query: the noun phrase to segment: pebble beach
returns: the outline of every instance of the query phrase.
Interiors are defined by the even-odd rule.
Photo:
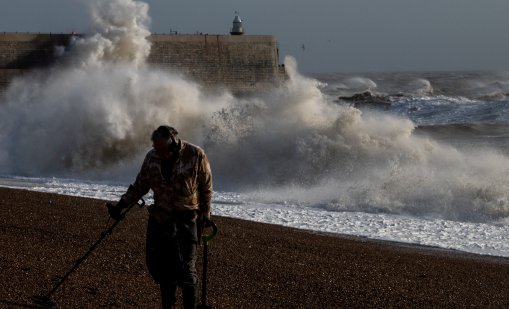
[[[492,308],[509,308],[509,259],[471,254],[434,248],[371,240],[355,237],[322,234],[273,225],[215,216],[214,220],[221,231],[209,246],[208,304],[215,308]],[[34,296],[46,294],[101,235],[108,223],[105,201],[29,191],[0,188],[0,308],[39,308],[32,300]],[[135,208],[51,297],[59,308],[160,308],[158,287],[149,276],[144,260],[145,230],[148,215],[145,209]],[[202,249],[199,249],[198,268],[201,275]]]

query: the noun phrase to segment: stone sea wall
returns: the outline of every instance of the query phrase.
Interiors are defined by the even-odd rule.
[[[283,67],[279,66],[279,58],[276,38],[272,36],[264,36],[242,35],[238,36],[224,35],[180,35],[154,34],[147,38],[152,43],[151,52],[148,60],[149,64],[157,68],[181,73],[190,78],[199,82],[208,88],[224,87],[237,94],[247,94],[277,86],[283,80],[285,75]],[[72,34],[31,34],[5,33],[0,35],[0,91],[4,90],[13,78],[34,69],[48,67],[57,63],[58,55],[69,46]]]

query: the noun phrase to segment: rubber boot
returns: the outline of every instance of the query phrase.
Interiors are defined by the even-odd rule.
[[[161,294],[162,306],[163,309],[171,309],[175,308],[176,300],[177,283],[165,283],[160,285]]]
[[[182,289],[183,299],[183,303],[184,309],[196,309],[197,307],[197,299],[198,295],[197,294],[197,290],[195,286],[183,286]]]

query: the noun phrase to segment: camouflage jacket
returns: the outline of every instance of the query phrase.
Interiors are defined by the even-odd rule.
[[[207,158],[203,150],[199,147],[181,140],[180,153],[179,157],[173,165],[170,179],[166,180],[163,176],[161,167],[162,159],[154,149],[148,152],[145,158],[140,171],[137,176],[136,181],[121,198],[128,204],[136,203],[140,197],[146,194],[151,188],[154,194],[154,204],[149,210],[151,216],[161,223],[171,216],[176,212],[186,210],[198,210],[207,217],[210,217],[212,189],[212,178],[210,166]]]

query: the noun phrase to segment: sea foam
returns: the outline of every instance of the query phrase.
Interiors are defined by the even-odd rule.
[[[96,33],[77,39],[71,48],[62,55],[60,65],[15,79],[0,105],[0,174],[132,181],[150,144],[149,137],[152,130],[163,123],[175,126],[181,133],[181,137],[204,147],[212,164],[216,188],[221,191],[239,192],[246,195],[248,200],[270,205],[288,203],[302,207],[339,212],[352,211],[370,213],[400,214],[418,217],[477,222],[497,222],[509,216],[508,177],[509,158],[491,149],[460,149],[432,139],[414,134],[415,124],[409,118],[378,112],[364,113],[353,107],[340,104],[322,91],[318,80],[300,75],[294,58],[285,57],[288,81],[280,88],[246,98],[237,98],[226,91],[215,93],[205,92],[198,83],[188,80],[177,72],[162,71],[145,64],[151,46],[146,39],[149,25],[148,6],[138,0],[92,1],[91,20]],[[374,87],[368,80],[357,80],[358,84]],[[419,89],[430,89],[428,83],[420,81]]]

